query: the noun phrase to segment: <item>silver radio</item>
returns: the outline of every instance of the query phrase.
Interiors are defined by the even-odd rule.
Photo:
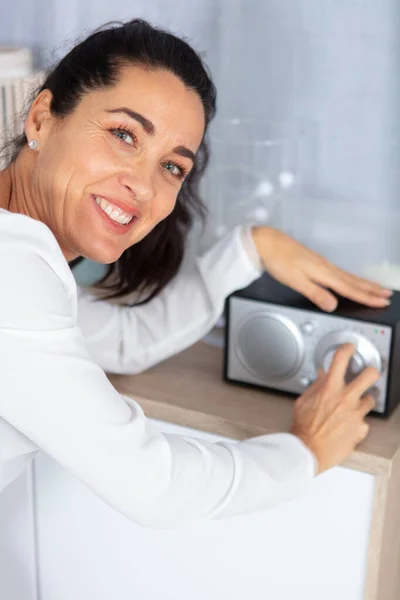
[[[328,314],[321,311],[303,297],[264,274],[261,278],[243,290],[236,292],[228,298],[224,374],[227,381],[252,385],[297,395],[301,394],[315,378],[319,368],[328,369],[336,349],[343,343],[352,342],[357,348],[350,364],[346,379],[351,380],[367,366],[375,366],[382,374],[373,391],[376,399],[375,413],[387,417],[400,400],[400,293],[395,293],[390,307],[386,309],[370,309],[340,298],[338,309],[333,313]]]

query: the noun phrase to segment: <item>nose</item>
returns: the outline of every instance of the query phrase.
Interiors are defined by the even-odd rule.
[[[120,175],[120,184],[127,188],[137,201],[143,203],[151,201],[155,195],[155,189],[153,175],[149,168],[136,168],[135,170],[131,170]]]

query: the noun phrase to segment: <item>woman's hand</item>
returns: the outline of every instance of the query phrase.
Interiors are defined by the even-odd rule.
[[[374,407],[374,398],[370,395],[364,396],[368,389],[375,384],[379,377],[379,371],[373,368],[367,368],[350,383],[346,385],[345,377],[348,366],[356,348],[350,344],[345,344],[339,348],[335,355],[328,373],[320,372],[318,378],[295,403],[294,417],[291,433],[297,436],[308,446],[315,456],[318,462],[318,473],[340,464],[351,454],[355,447],[359,443],[366,437],[369,428],[364,418]]]
[[[280,231],[267,227],[253,227],[252,232],[253,240],[265,268],[274,278],[302,294],[323,310],[330,312],[337,308],[337,299],[327,288],[340,295],[362,304],[372,307],[385,307],[390,303],[388,299],[392,294],[391,290],[386,290],[377,284],[373,283],[350,274],[342,270]]]

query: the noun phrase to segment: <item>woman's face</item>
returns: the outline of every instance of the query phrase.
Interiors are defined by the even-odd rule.
[[[79,254],[101,263],[115,262],[126,249],[142,239],[173,210],[183,181],[192,168],[194,159],[204,134],[205,121],[203,107],[199,97],[194,91],[187,89],[175,75],[161,70],[147,70],[138,66],[122,67],[120,81],[112,88],[86,93],[72,114],[61,120],[49,116],[36,136],[28,134],[29,139],[38,138],[39,145],[35,153],[36,162],[30,191],[39,217],[52,229],[68,261]]]

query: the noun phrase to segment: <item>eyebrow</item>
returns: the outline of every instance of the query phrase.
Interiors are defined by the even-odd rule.
[[[121,108],[107,110],[106,112],[114,114],[115,113],[122,113],[141,124],[144,130],[149,136],[154,136],[156,132],[155,125],[141,114],[126,107],[119,107]],[[194,163],[196,159],[195,153],[191,151],[191,150],[184,146],[181,145],[174,148],[173,151],[176,154],[180,155],[189,159]]]
[[[107,110],[106,112],[114,114],[115,113],[123,113],[132,119],[140,123],[147,134],[152,136],[155,135],[156,130],[152,122],[147,119],[142,115],[130,109],[125,107],[120,108]]]
[[[173,149],[173,153],[180,155],[189,159],[194,163],[195,163],[196,157],[194,153],[190,150],[184,146],[178,146]]]

